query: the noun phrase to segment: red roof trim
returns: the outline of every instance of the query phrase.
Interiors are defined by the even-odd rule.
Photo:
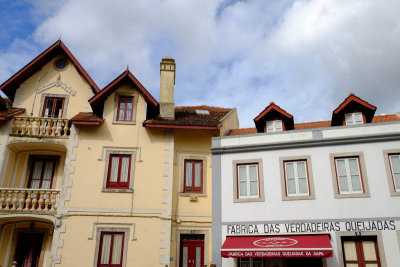
[[[284,110],[282,109],[274,103],[272,103],[263,110],[255,119],[254,117],[254,122],[257,122],[263,117],[270,111],[273,109],[274,109],[278,112],[290,119],[294,118],[293,117],[292,115],[288,113]]]
[[[178,125],[168,125],[152,124],[148,124],[144,123],[143,126],[149,128],[160,128],[179,129],[188,129],[207,130],[217,130],[220,128],[217,126],[213,126],[215,127],[209,126],[196,126]]]
[[[21,69],[1,85],[0,86],[0,90],[7,94],[9,90],[11,90],[12,83],[15,82],[17,87],[22,81],[18,81],[19,78],[25,74],[39,62],[47,56],[55,49],[59,47],[64,51],[76,67],[79,73],[81,73],[90,85],[95,94],[101,90],[98,87],[85,70],[61,40],[58,40],[52,45],[39,55]]]
[[[90,104],[95,104],[99,101],[106,98],[108,96],[117,89],[117,86],[120,81],[126,77],[128,77],[137,87],[140,93],[144,96],[147,101],[155,107],[157,107],[158,103],[154,98],[144,87],[129,70],[127,70],[121,74],[102,90],[92,97],[89,101]]]
[[[104,120],[104,119],[100,121],[71,121],[72,124],[77,125],[82,125],[95,126],[99,126],[103,124]]]
[[[338,114],[341,111],[352,101],[354,101],[374,111],[378,108],[361,99],[353,94],[351,94],[339,105],[340,106],[333,111],[334,114]]]
[[[24,108],[20,108],[20,109],[14,112],[15,113],[7,114],[6,116],[2,116],[0,117],[0,121],[5,121],[10,119],[14,117],[15,116],[17,116],[24,113],[26,109]]]

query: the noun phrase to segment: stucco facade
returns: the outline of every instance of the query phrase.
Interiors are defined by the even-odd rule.
[[[167,85],[167,102],[176,118],[164,118],[160,112],[159,104],[128,70],[124,72],[101,91],[62,42],[58,41],[0,86],[12,103],[11,107],[5,108],[0,113],[0,266],[20,266],[25,259],[41,266],[129,266],[179,266],[180,243],[182,238],[191,240],[191,234],[204,249],[203,258],[204,265],[210,264],[211,258],[211,138],[238,126],[236,110],[201,106],[180,112],[173,104],[173,86],[176,81],[161,81],[162,89]],[[201,192],[188,192],[188,187],[181,186],[186,180],[184,172],[185,159],[203,163]],[[197,121],[186,120],[181,116],[194,116]],[[160,78],[175,79],[175,75],[167,74]],[[198,109],[209,114],[197,115]]]

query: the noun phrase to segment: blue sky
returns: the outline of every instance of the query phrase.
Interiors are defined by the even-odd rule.
[[[260,0],[238,1],[208,0],[198,1],[164,0],[110,1],[104,0],[26,1],[10,1],[0,0],[0,82],[1,84],[60,37],[96,82],[102,88],[128,67],[157,100],[159,93],[159,63],[162,57],[171,56],[176,59],[177,67],[175,91],[175,105],[193,105],[202,104],[238,108],[241,127],[253,127],[252,121],[272,100],[293,115],[296,122],[329,120],[333,109],[351,92],[377,106],[377,114],[400,112],[400,76],[397,72],[400,68],[400,20],[400,1],[394,0],[377,1],[373,0]]]

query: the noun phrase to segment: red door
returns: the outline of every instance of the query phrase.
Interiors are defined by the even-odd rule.
[[[17,246],[15,259],[18,267],[38,267],[39,265],[40,254],[42,245],[43,238],[43,234],[32,234],[24,233],[19,236]]]
[[[181,240],[180,263],[180,267],[202,267],[204,264],[204,241],[202,240]]]

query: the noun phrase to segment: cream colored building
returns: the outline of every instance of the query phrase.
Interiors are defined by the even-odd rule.
[[[236,110],[206,106],[174,107],[175,61],[171,58],[164,58],[160,65],[160,102],[156,101],[128,69],[101,90],[62,42],[58,41],[51,46],[0,86],[1,91],[11,100],[0,99],[0,266],[208,266],[211,262],[211,138],[223,135],[238,126]]]

